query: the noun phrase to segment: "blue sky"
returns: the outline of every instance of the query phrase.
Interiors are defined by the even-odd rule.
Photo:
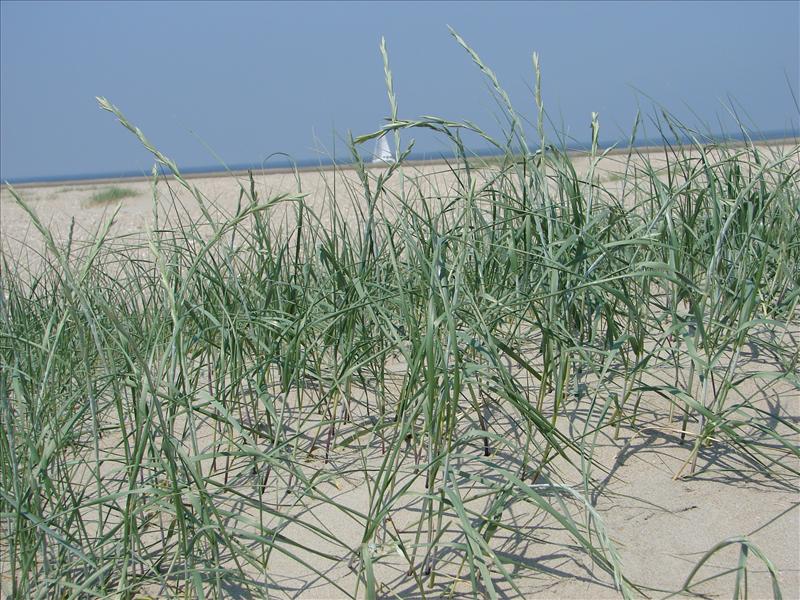
[[[733,99],[747,126],[760,131],[798,129],[798,110],[792,95],[800,86],[800,2],[620,3],[385,3],[236,3],[0,2],[0,177],[8,179],[150,169],[154,161],[112,117],[98,108],[94,96],[107,96],[166,154],[185,167],[219,164],[204,142],[228,164],[258,163],[273,152],[285,152],[300,160],[331,153],[335,131],[338,136],[337,156],[346,155],[341,138],[376,130],[389,113],[378,46],[381,35],[387,39],[401,118],[432,114],[454,119],[469,119],[496,134],[499,111],[479,71],[448,33],[447,24],[459,32],[494,70],[520,113],[535,122],[531,53],[540,52],[545,106],[552,120],[578,140],[588,140],[591,111],[600,113],[601,139],[617,139],[628,133],[638,109],[652,115],[655,100],[692,126],[731,129],[732,121],[725,106]],[[447,150],[442,141],[419,135],[416,149],[433,152]]]

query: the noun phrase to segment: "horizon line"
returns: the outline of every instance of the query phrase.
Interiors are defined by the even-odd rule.
[[[219,176],[232,173],[245,173],[249,171],[280,172],[306,171],[321,168],[356,165],[351,156],[346,159],[322,156],[295,160],[290,157],[267,165],[274,154],[260,162],[188,166],[179,168],[181,174],[195,177],[203,175],[210,176]],[[5,178],[0,175],[0,186],[69,183],[151,179],[153,174],[142,169],[123,170]],[[787,140],[799,140],[800,132],[796,129],[762,131],[755,134],[745,131],[715,135],[702,134],[697,136],[702,141],[709,143],[754,141],[759,142]],[[695,139],[685,134],[671,141],[665,137],[634,140],[598,141],[598,150],[604,152],[610,149],[645,148],[650,147],[659,148],[671,143],[694,143]],[[424,163],[444,161],[458,157],[455,151],[420,151],[409,154],[405,163]],[[489,158],[506,154],[497,148],[468,149],[468,156],[479,158]],[[570,153],[580,153],[591,149],[591,143],[576,142],[573,146],[564,146],[560,150]],[[360,153],[359,158],[367,167],[371,166],[371,153]],[[169,176],[173,173],[164,165],[156,163],[160,176]],[[285,157],[284,153],[276,153]]]

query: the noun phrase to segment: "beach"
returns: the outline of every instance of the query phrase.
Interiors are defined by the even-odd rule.
[[[56,234],[64,236],[73,221],[79,238],[88,235],[114,213],[114,231],[119,234],[143,233],[152,219],[154,194],[152,178],[129,178],[17,184],[12,186],[34,210],[42,207],[42,219]],[[324,213],[329,210],[334,186],[338,183],[345,188],[335,203],[349,221],[354,221],[360,202],[353,198],[352,189],[360,184],[357,173],[351,166],[332,168],[270,169],[252,172],[256,191],[262,199],[302,191],[310,209]],[[614,195],[624,191],[626,170],[632,172],[645,161],[656,169],[664,169],[672,151],[664,148],[646,147],[640,148],[611,150],[596,166],[604,188]],[[249,172],[229,172],[185,175],[186,181],[223,213],[231,214],[238,206],[240,189],[250,189]],[[410,182],[420,182],[424,187],[424,194],[447,194],[455,179],[451,165],[460,170],[457,160],[445,161],[422,161],[408,164],[402,175]],[[25,238],[30,227],[28,214],[12,199],[8,184],[0,186],[1,231],[10,250],[36,240]],[[196,217],[201,211],[188,192],[171,177],[158,177],[155,196],[160,206],[167,207],[177,199],[188,213]],[[788,155],[789,165],[799,162],[796,141],[788,139],[755,143],[755,148],[764,148],[767,155]],[[93,195],[115,187],[130,190],[132,195],[119,202],[92,202]],[[575,170],[585,176],[591,161],[585,152],[573,152]],[[383,168],[366,163],[367,172],[377,175]],[[490,158],[475,160],[476,164],[495,162]],[[687,156],[696,161],[699,153],[691,150]],[[397,185],[400,178],[395,177],[390,185]]]
[[[491,596],[485,579],[492,579],[498,597],[578,599],[621,597],[613,572],[599,564],[621,564],[634,597],[732,597],[745,538],[759,551],[747,550],[749,598],[773,597],[773,580],[759,552],[773,565],[784,598],[800,598],[800,498],[798,492],[800,460],[762,431],[753,444],[792,469],[770,474],[748,453],[717,431],[695,449],[695,435],[703,425],[693,417],[687,422],[665,402],[666,382],[691,380],[690,361],[674,366],[659,357],[676,334],[666,326],[646,344],[654,358],[633,384],[638,398],[635,421],[595,428],[615,411],[607,383],[619,367],[598,353],[597,370],[570,375],[564,402],[542,410],[584,452],[551,459],[549,476],[525,480],[510,491],[501,510],[504,522],[483,549],[484,529],[466,533],[462,521],[477,524],[496,507],[492,495],[483,503],[481,493],[502,488],[488,457],[510,470],[521,460],[515,449],[531,447],[513,410],[486,413],[492,436],[490,443],[474,432],[478,422],[457,430],[465,440],[446,465],[455,483],[430,491],[419,473],[431,456],[399,444],[392,490],[400,490],[386,521],[367,536],[364,514],[374,514],[386,453],[366,432],[375,425],[376,392],[355,379],[348,393],[353,409],[335,435],[348,441],[325,457],[315,436],[327,417],[304,412],[302,397],[323,401],[325,385],[343,385],[308,381],[308,391],[291,390],[286,408],[301,471],[315,481],[307,497],[293,495],[291,482],[276,479],[260,502],[271,507],[267,520],[259,525],[293,541],[270,557],[268,578],[251,560],[239,565],[226,549],[218,563],[258,581],[268,579],[271,598],[340,598],[345,590],[363,598],[369,586],[361,564],[342,548],[371,553],[371,575],[378,597],[421,598],[421,587],[432,597],[471,597],[473,588]],[[441,209],[444,231],[454,198],[483,197],[496,187],[496,165],[465,167],[454,162],[404,165],[383,182],[388,166],[370,166],[361,174],[355,169],[261,172],[185,178],[194,195],[175,179],[62,182],[13,188],[62,248],[69,242],[77,279],[99,231],[120,257],[127,251],[153,262],[158,230],[198,221],[196,245],[217,235],[208,222],[233,222],[249,207],[263,203],[264,226],[287,246],[263,251],[292,254],[301,203],[321,232],[342,226],[355,236],[362,235],[370,208],[362,190],[380,190],[373,207],[379,221],[391,224],[402,215]],[[797,447],[800,394],[796,374],[777,377],[800,344],[798,312],[755,342],[715,355],[731,403],[747,402],[747,409],[772,416],[773,429]],[[197,468],[219,487],[215,503],[242,544],[255,544],[259,513],[252,481],[245,476],[248,444],[267,452],[257,435],[258,425],[229,418],[224,430],[237,431],[240,454],[231,446],[232,461],[241,460],[229,481],[203,453],[218,447],[218,423],[208,415],[219,408],[206,395],[197,401],[195,438],[180,441],[188,457],[197,451]],[[598,161],[587,155],[571,158],[577,177],[589,181],[611,216],[633,213],[632,188],[643,173],[658,197],[657,180],[678,190],[670,164],[695,165],[712,155],[691,147],[677,158],[671,149],[611,153]],[[0,193],[0,235],[5,268],[18,268],[20,282],[42,273],[48,243],[5,184]],[[514,353],[506,352],[507,372],[534,399],[539,389],[531,373],[545,368],[538,334],[512,333],[525,339]],[[110,456],[103,468],[117,484],[102,486],[109,496],[124,488],[120,452],[125,438],[111,410],[100,448]],[[430,519],[440,519],[435,581],[420,587],[426,546],[418,531],[428,502],[437,503]],[[594,559],[555,515],[532,500],[537,494],[592,532],[588,537],[619,555]],[[786,141],[758,146],[763,164],[774,162],[796,178],[800,168],[798,145]],[[397,353],[386,359],[388,388],[402,396],[412,364],[397,333]],[[171,579],[143,572],[142,597],[172,597]],[[658,227],[631,219],[631,239],[650,239]],[[481,553],[481,579],[471,579],[463,560]],[[224,596],[246,597],[250,588],[227,582]],[[98,194],[115,187],[126,191],[120,200],[97,201]],[[143,548],[162,543],[154,531],[143,528]],[[4,597],[11,583],[6,561],[0,560]],[[241,236],[219,233],[234,255]],[[172,426],[178,431],[192,411],[181,407]],[[187,506],[203,494],[187,482]],[[694,566],[719,544],[713,553],[684,588]],[[480,375],[495,388],[504,386],[502,376]],[[374,234],[377,247],[392,234],[389,227]],[[561,190],[559,179],[544,177],[541,185]],[[212,376],[203,363],[196,372],[200,382]],[[340,309],[341,295],[331,298],[331,314]],[[456,498],[471,498],[461,515]],[[325,564],[309,548],[332,556]],[[352,289],[348,301],[367,302]],[[90,481],[90,473],[77,470],[72,475]],[[525,488],[528,501],[511,502]],[[324,266],[335,262],[318,249]],[[296,521],[281,521],[281,514],[297,515]],[[528,365],[510,358],[519,354],[529,359]],[[384,319],[377,307],[368,319]],[[110,512],[106,530],[119,518]],[[108,259],[102,268],[114,269],[114,260]],[[611,543],[594,540],[601,532]],[[473,214],[491,214],[483,206]]]

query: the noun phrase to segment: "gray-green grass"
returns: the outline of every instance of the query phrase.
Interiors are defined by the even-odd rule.
[[[131,189],[114,186],[94,193],[90,199],[90,204],[104,204],[121,200],[129,197],[133,197],[137,195],[136,191]]]
[[[798,348],[786,342],[797,329],[800,292],[800,190],[797,163],[751,144],[736,148],[681,144],[665,134],[666,169],[629,150],[619,188],[607,187],[596,173],[598,117],[593,116],[589,173],[579,174],[561,142],[545,138],[538,68],[536,90],[540,151],[529,150],[519,118],[491,70],[456,36],[491,83],[507,121],[507,139],[496,141],[472,124],[433,118],[399,120],[386,49],[382,46],[392,115],[381,131],[354,140],[352,147],[393,131],[400,161],[377,173],[356,162],[360,186],[327,190],[331,219],[322,219],[303,193],[264,198],[252,182],[241,186],[239,208],[222,220],[212,216],[212,204],[105,98],[99,104],[129,129],[201,207],[203,216],[194,219],[177,204],[168,218],[155,210],[146,238],[114,237],[111,218],[89,242],[57,241],[36,213],[12,190],[47,245],[41,265],[30,273],[4,248],[0,281],[0,521],[2,588],[15,598],[129,597],[154,591],[177,597],[275,596],[285,587],[280,575],[288,563],[326,582],[342,596],[412,595],[437,597],[462,593],[453,581],[463,580],[472,594],[490,597],[519,590],[517,576],[533,566],[498,551],[498,540],[512,536],[536,555],[537,528],[519,525],[511,514],[527,511],[561,532],[611,578],[622,597],[636,596],[648,582],[631,581],[594,504],[593,447],[598,435],[635,427],[644,401],[656,406],[693,449],[677,477],[693,476],[700,453],[717,443],[731,446],[767,476],[783,481],[797,476],[797,425],[736,392],[743,378],[762,378],[765,386],[797,385]],[[449,164],[455,185],[434,195],[405,174],[400,135],[431,128],[451,144],[459,156]],[[745,593],[748,559],[766,565],[780,595],[772,563],[743,538],[719,543],[701,562],[729,543],[742,547],[735,594]],[[466,130],[484,138],[504,155],[482,164],[460,141]],[[742,374],[742,352],[760,346],[773,360],[769,373]],[[354,223],[343,217],[343,193],[358,210]],[[664,129],[694,135],[667,115]],[[353,577],[332,576],[330,569],[346,564]],[[583,408],[583,418],[571,421],[566,406]],[[352,536],[335,533],[342,522]],[[576,471],[582,484],[567,484]],[[385,576],[390,565],[403,575]]]

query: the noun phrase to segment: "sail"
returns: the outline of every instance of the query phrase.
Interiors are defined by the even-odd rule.
[[[395,161],[387,140],[385,136],[381,136],[376,142],[375,153],[374,151],[372,163],[394,163]]]

